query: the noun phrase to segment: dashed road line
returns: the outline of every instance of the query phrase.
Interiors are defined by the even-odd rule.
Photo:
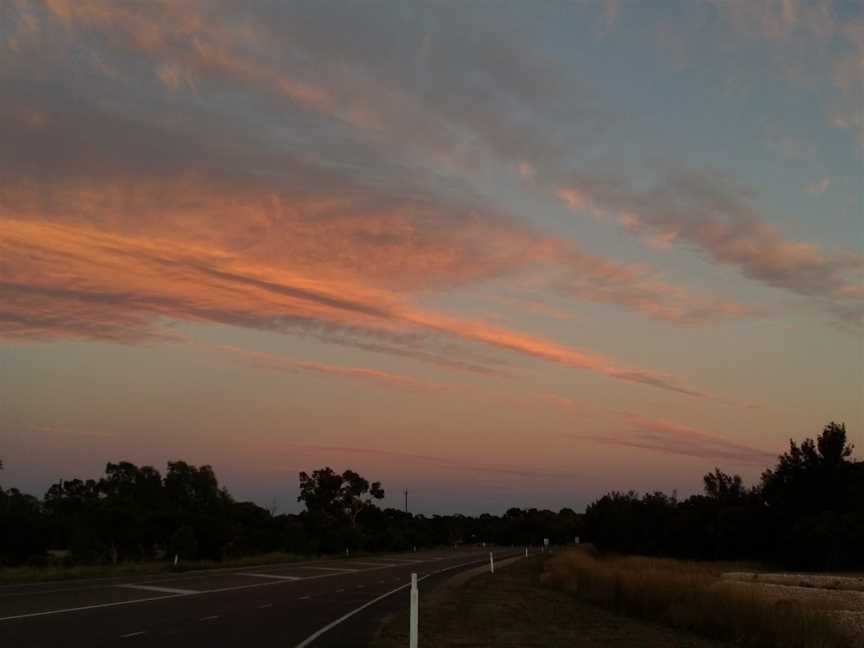
[[[238,573],[238,575],[252,577],[294,581],[299,580],[303,580],[305,577],[298,577],[294,576],[273,574],[259,573],[254,573],[244,572],[242,573]]]
[[[259,609],[263,609],[273,607],[273,604],[271,603],[266,603],[259,606]]]
[[[212,616],[208,616],[200,618],[199,621],[203,622],[208,621],[219,619],[221,617],[218,615],[210,615]]]
[[[170,594],[185,595],[197,594],[201,592],[201,590],[184,589],[136,584],[131,583],[127,584],[116,585],[119,587],[132,589],[166,593]]]
[[[130,638],[143,635],[146,633],[143,631],[137,631],[139,632],[134,632],[121,635],[120,636],[121,639]]]

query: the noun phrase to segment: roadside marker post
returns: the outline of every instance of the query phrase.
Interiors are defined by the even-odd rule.
[[[525,552],[524,554],[527,559],[528,556],[528,549],[529,548],[525,547]]]
[[[493,553],[491,552],[489,553],[490,569],[490,573],[494,575],[494,560]]]
[[[419,594],[417,586],[417,574],[412,572],[411,576],[410,599],[410,619],[409,642],[409,648],[418,648],[419,618]]]

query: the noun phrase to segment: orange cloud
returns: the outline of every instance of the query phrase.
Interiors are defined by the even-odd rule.
[[[108,232],[192,241],[237,254],[255,264],[399,291],[435,290],[537,268],[563,293],[577,299],[617,305],[666,322],[690,324],[755,315],[753,309],[693,295],[659,280],[650,269],[632,267],[590,255],[573,242],[541,236],[487,205],[475,206],[470,199],[438,199],[423,181],[370,146],[349,173],[253,139],[248,128],[174,110],[136,115],[133,109],[109,111],[103,105],[81,102],[60,111],[55,98],[27,90],[20,97],[37,97],[12,109],[0,106],[0,137],[9,144],[8,170],[0,189],[0,217],[45,219],[89,224]],[[389,129],[400,150],[416,140],[432,147],[435,160],[453,152],[435,147],[454,132],[440,115],[432,115],[412,97],[367,74],[352,75],[341,85],[332,78],[308,79],[272,51],[273,35],[265,22],[250,16],[244,21],[225,20],[228,8],[188,2],[166,2],[154,7],[99,1],[83,3],[53,0],[39,12],[46,29],[57,23],[83,31],[96,30],[114,59],[122,64],[129,55],[152,65],[160,82],[175,89],[216,79],[248,98],[278,95],[361,130]],[[557,97],[558,84],[539,70],[530,88]],[[520,68],[526,62],[490,43],[489,65],[505,60]],[[530,133],[512,133],[500,124],[514,141],[501,145],[509,149],[534,140]],[[386,193],[381,185],[399,188]]]
[[[107,327],[118,336],[148,338],[154,334],[153,320],[160,317],[196,322],[213,322],[273,330],[289,330],[295,327],[334,327],[351,331],[389,334],[393,341],[419,332],[438,333],[605,375],[619,380],[642,383],[692,396],[705,396],[700,392],[684,387],[665,374],[623,366],[598,354],[575,350],[544,339],[478,322],[421,310],[393,294],[354,281],[313,278],[293,271],[252,264],[224,250],[171,241],[109,234],[85,227],[8,220],[0,222],[0,246],[5,264],[0,267],[0,288],[3,294],[0,334],[10,337],[99,337],[100,327]],[[129,329],[136,321],[147,324],[142,330]]]

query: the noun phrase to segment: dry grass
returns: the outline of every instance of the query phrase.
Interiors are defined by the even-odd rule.
[[[718,565],[639,557],[601,558],[588,551],[573,549],[555,556],[546,562],[543,577],[545,583],[568,590],[581,599],[615,612],[662,623],[740,645],[773,648],[847,648],[864,645],[864,639],[852,636],[848,626],[841,625],[829,612],[832,606],[815,602],[803,603],[793,597],[779,598],[765,596],[756,588],[729,587],[730,582],[722,580]]]
[[[567,592],[543,585],[540,579],[543,567],[543,557],[533,557],[496,570],[495,574],[460,574],[431,589],[421,586],[420,623],[420,645],[426,648],[684,648],[728,648],[724,645],[689,633],[610,613],[579,601]],[[408,613],[405,609],[386,619],[372,643],[373,648],[402,648],[408,644]]]

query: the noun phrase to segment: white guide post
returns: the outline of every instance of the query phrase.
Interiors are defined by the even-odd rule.
[[[494,560],[493,553],[491,552],[489,553],[490,569],[490,573],[494,574]]]
[[[528,549],[529,548],[525,547],[525,552],[524,554],[527,559],[528,556]]]
[[[417,586],[417,574],[412,572],[411,576],[410,599],[410,619],[409,642],[409,648],[418,648],[419,620],[419,594]]]

